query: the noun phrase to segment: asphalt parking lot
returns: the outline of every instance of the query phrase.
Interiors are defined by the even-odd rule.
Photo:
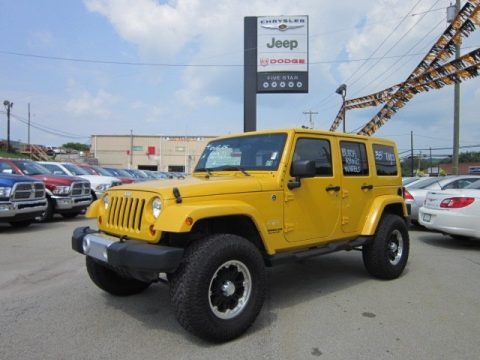
[[[216,345],[206,343],[186,333],[176,321],[170,308],[167,284],[156,284],[140,295],[126,298],[115,298],[100,291],[89,279],[84,266],[84,257],[70,250],[70,235],[76,226],[94,225],[92,221],[80,217],[69,221],[59,220],[49,224],[35,224],[25,229],[15,229],[0,224],[0,359],[291,359],[476,359],[480,353],[480,241],[460,242],[449,237],[416,229],[411,230],[411,254],[406,270],[401,278],[389,282],[372,279],[364,269],[360,253],[355,251],[338,253],[268,269],[268,298],[258,319],[245,336],[226,344]]]

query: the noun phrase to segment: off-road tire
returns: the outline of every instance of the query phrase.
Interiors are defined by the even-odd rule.
[[[385,214],[382,218],[373,241],[367,245],[364,245],[362,251],[363,261],[367,271],[372,275],[378,278],[387,280],[394,279],[400,276],[407,264],[409,252],[409,238],[408,229],[405,221],[400,216],[392,214]]]
[[[100,263],[94,259],[86,255],[86,265],[88,273],[92,281],[101,289],[113,295],[122,296],[127,296],[137,294],[143,291],[149,287],[151,283],[141,281],[131,278],[124,277]]]
[[[264,261],[258,248],[244,238],[229,234],[217,234],[195,242],[186,249],[183,261],[175,273],[169,275],[171,300],[177,320],[189,332],[205,340],[213,342],[225,342],[240,336],[251,326],[259,313],[264,302],[266,285]]]

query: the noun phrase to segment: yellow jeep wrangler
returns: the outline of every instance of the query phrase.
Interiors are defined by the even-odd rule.
[[[379,279],[393,279],[400,276],[406,265],[409,252],[409,236],[407,228],[407,212],[403,197],[401,175],[396,147],[393,142],[377,138],[305,129],[290,129],[273,131],[260,131],[218,138],[208,143],[192,175],[184,180],[161,180],[113,187],[90,206],[86,216],[97,218],[98,231],[85,227],[75,229],[72,239],[72,249],[85,255],[88,274],[98,287],[111,294],[124,296],[139,293],[166,276],[170,285],[171,300],[177,319],[185,329],[204,339],[217,342],[227,341],[244,333],[255,320],[264,302],[266,285],[265,267],[341,250],[361,249],[366,271]]]

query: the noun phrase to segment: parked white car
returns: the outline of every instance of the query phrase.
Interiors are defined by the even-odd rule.
[[[475,238],[480,239],[480,179],[463,189],[452,189],[440,191],[434,191],[428,192],[423,206],[419,209],[419,223],[429,229],[450,235],[455,238]]]
[[[91,183],[92,195],[94,201],[101,196],[106,190],[113,186],[121,185],[122,184],[121,180],[115,177],[106,176],[98,175],[92,175],[82,168],[74,164],[66,162],[55,162],[39,161],[40,164],[45,167],[49,170],[54,174],[59,175],[64,175],[77,176],[83,178],[87,180]]]
[[[426,196],[429,191],[456,189],[461,189],[466,187],[480,178],[478,175],[460,175],[456,176],[432,177],[423,177],[418,180],[406,185],[404,193],[405,199],[412,223],[417,224],[418,222],[418,215],[419,209],[423,204]]]

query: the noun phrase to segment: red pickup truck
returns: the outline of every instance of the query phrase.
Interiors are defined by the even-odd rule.
[[[0,158],[0,173],[23,175],[32,177],[42,181],[45,185],[47,202],[47,207],[41,217],[41,221],[50,221],[55,213],[61,214],[65,218],[72,218],[83,212],[89,205],[92,201],[90,184],[87,180],[77,177],[56,175],[52,174],[45,168],[33,161],[25,159],[16,159]]]

